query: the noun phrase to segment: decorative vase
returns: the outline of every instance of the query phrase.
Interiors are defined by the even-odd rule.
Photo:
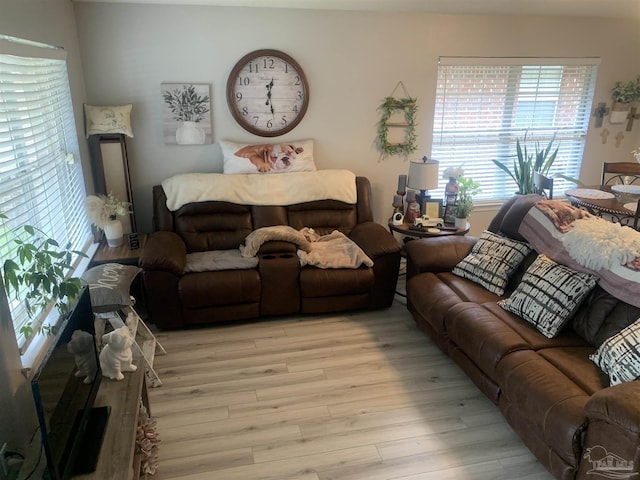
[[[122,245],[123,241],[123,227],[121,221],[117,219],[111,219],[103,228],[107,242],[109,247],[118,247]]]
[[[467,218],[457,218],[456,216],[454,226],[455,224],[456,229],[462,229],[466,228],[467,222]]]
[[[447,205],[455,203],[459,190],[459,186],[455,177],[450,177],[448,182],[445,186],[445,204]]]
[[[176,133],[176,140],[177,144],[185,145],[190,144],[204,144],[205,138],[205,134],[203,130],[198,127],[194,121],[183,121],[181,126],[177,128]]]

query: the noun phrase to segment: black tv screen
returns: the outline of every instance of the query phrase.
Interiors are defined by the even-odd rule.
[[[85,473],[94,469],[108,415],[108,409],[92,409],[101,379],[94,330],[94,322],[88,288],[85,288],[72,312],[59,328],[51,347],[32,378],[31,385],[37,411],[43,446],[47,461],[47,478],[54,480],[65,480],[76,474]],[[68,346],[73,334],[77,329],[91,334],[92,354],[95,358],[95,373],[89,376],[77,376],[78,371],[74,354],[70,352]],[[88,438],[85,436],[98,434],[97,438]]]

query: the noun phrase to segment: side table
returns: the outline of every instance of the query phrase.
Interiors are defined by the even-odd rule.
[[[467,234],[470,229],[470,225],[467,221],[465,228],[457,229],[442,229],[438,232],[434,232],[414,230],[410,229],[411,224],[405,223],[398,225],[394,225],[391,221],[387,224],[391,233],[396,232],[401,234],[406,237],[421,238],[448,236],[456,235],[463,236]]]

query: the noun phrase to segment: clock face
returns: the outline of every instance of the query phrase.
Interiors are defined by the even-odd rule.
[[[309,98],[309,88],[304,72],[295,60],[282,52],[275,50],[258,50],[248,54],[238,61],[231,72],[227,82],[227,103],[234,118],[247,131],[263,137],[275,137],[290,131],[301,121],[307,109]]]

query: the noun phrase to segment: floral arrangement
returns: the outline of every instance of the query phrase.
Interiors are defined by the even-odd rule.
[[[461,178],[464,174],[464,171],[461,165],[457,167],[449,167],[445,169],[442,175],[443,180],[444,179],[448,179],[453,178],[457,179]]]
[[[90,221],[97,227],[101,229],[110,221],[115,219],[119,216],[124,216],[131,213],[131,203],[121,201],[115,197],[111,192],[106,196],[101,194],[96,196],[92,195],[88,196],[85,201],[85,207]]]
[[[636,148],[638,149],[632,150],[632,152],[631,152],[634,157],[636,162],[640,163],[640,147]]]

